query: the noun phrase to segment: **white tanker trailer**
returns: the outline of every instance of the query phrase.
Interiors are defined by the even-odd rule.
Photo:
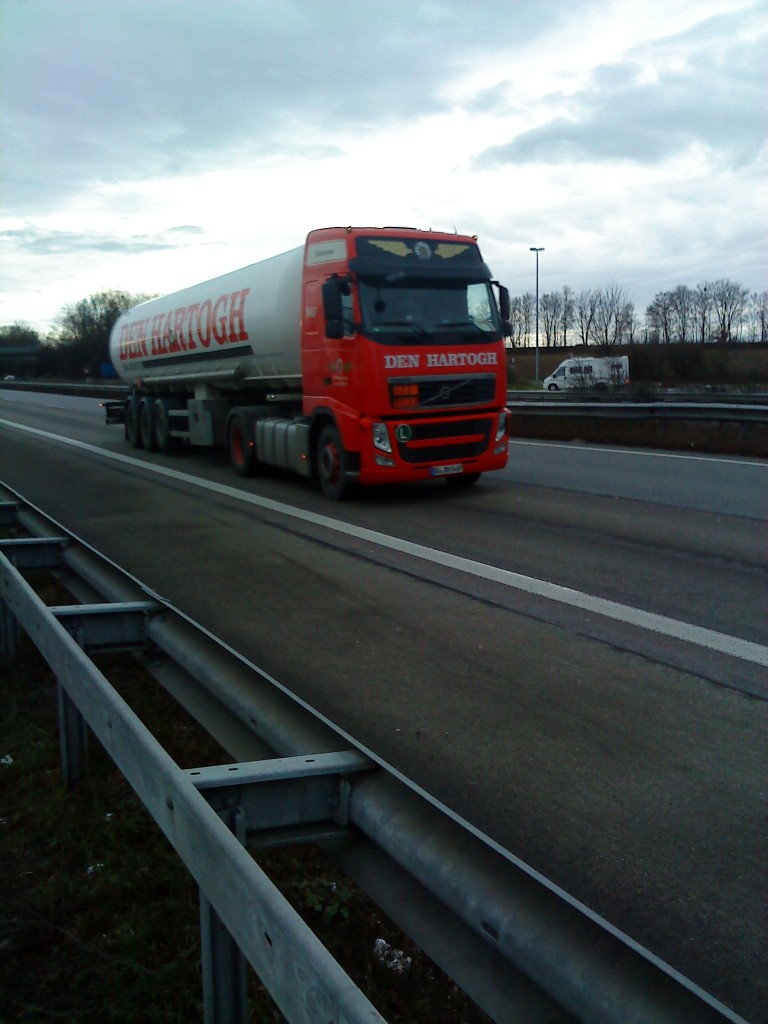
[[[215,382],[218,388],[242,388],[243,383],[301,387],[301,303],[304,249],[300,247],[252,266],[142,304],[121,315],[112,330],[109,355],[120,378],[132,386],[139,377],[147,388]]]
[[[504,337],[509,295],[491,279],[474,238],[408,229],[330,228],[310,232],[305,245],[251,266],[135,307],[120,317],[112,331],[109,354],[119,377],[132,388],[125,402],[106,402],[107,422],[124,422],[126,438],[135,447],[168,452],[182,444],[225,447],[236,470],[244,476],[266,464],[289,468],[318,480],[327,496],[340,500],[354,483],[375,484],[441,476],[455,484],[471,484],[484,472],[507,464],[507,424]],[[492,288],[499,287],[501,317]]]

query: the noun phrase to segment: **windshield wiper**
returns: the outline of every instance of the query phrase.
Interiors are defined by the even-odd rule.
[[[486,330],[475,321],[471,319],[465,319],[467,320],[446,321],[442,321],[438,324],[438,328],[449,327],[469,327],[474,329],[483,333],[487,333]]]
[[[410,327],[422,333],[427,339],[432,340],[432,336],[428,330],[419,322],[411,320],[400,320],[398,321],[384,321],[374,325],[378,328],[401,327]]]

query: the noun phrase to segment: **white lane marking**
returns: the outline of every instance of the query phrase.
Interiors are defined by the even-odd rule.
[[[227,485],[206,481],[170,468],[151,464],[139,459],[105,450],[89,444],[1,419],[0,424],[87,452],[131,467],[219,494],[336,532],[426,561],[585,611],[596,614],[746,661],[768,667],[768,647],[760,644],[581,592],[573,589],[424,546],[238,490]]]
[[[731,458],[725,458],[715,455],[666,452],[644,449],[629,449],[611,446],[592,446],[575,442],[565,443],[561,442],[528,440],[511,438],[510,445],[565,449],[572,453],[583,452],[597,453],[607,455],[626,455],[650,458],[694,461],[712,463],[720,463],[732,466],[746,465],[768,469],[768,461],[754,460],[745,457]]]

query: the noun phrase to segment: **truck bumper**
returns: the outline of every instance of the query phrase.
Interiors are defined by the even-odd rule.
[[[504,468],[508,458],[508,415],[502,420],[505,411],[442,419],[415,419],[411,421],[386,421],[389,451],[374,443],[374,425],[381,426],[381,421],[363,420],[359,480],[361,484],[393,483],[487,472]],[[499,436],[500,423],[504,423],[503,433]]]

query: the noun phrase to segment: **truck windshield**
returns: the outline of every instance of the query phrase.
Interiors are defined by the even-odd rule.
[[[488,282],[468,282],[456,280],[403,279],[405,275],[392,275],[394,279],[359,280],[359,293],[363,330],[366,335],[384,344],[432,344],[486,342],[497,339],[501,333],[501,325],[494,297]]]

